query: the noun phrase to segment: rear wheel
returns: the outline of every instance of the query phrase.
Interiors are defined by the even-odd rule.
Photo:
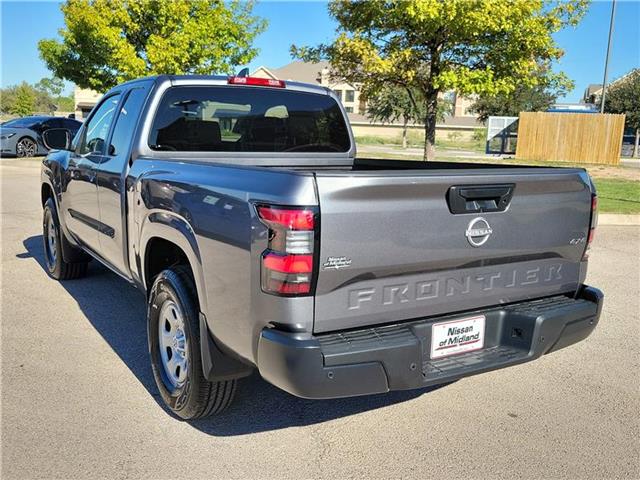
[[[79,278],[86,275],[88,262],[69,263],[65,261],[62,254],[62,243],[67,241],[64,235],[61,231],[54,200],[50,197],[44,205],[43,218],[43,242],[45,262],[48,274],[53,278],[57,280],[67,280]]]
[[[154,378],[164,402],[176,415],[183,419],[195,419],[218,413],[225,409],[232,401],[236,387],[236,380],[210,382],[203,375],[200,351],[200,335],[208,333],[199,331],[197,294],[190,270],[184,266],[177,266],[163,271],[156,277],[149,297],[148,308],[148,341]]]

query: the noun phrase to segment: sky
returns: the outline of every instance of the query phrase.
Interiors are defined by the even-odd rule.
[[[40,39],[56,37],[63,24],[63,19],[58,2],[0,1],[1,50],[0,55],[0,85],[4,87],[25,81],[32,83],[51,75],[38,55],[37,44]],[[277,68],[291,62],[289,48],[291,44],[302,45],[313,45],[334,39],[336,23],[328,16],[325,2],[315,1],[281,2],[263,0],[256,5],[254,13],[268,20],[270,26],[255,41],[261,53],[248,65],[252,70],[261,65]],[[577,28],[569,28],[556,34],[555,38],[558,44],[566,53],[555,68],[565,72],[575,83],[575,88],[561,101],[578,102],[588,84],[602,82],[611,8],[611,1],[592,2],[587,14]],[[615,79],[635,67],[640,67],[640,0],[618,0],[615,21],[612,51],[610,55],[609,79]],[[68,83],[67,92],[73,87]]]

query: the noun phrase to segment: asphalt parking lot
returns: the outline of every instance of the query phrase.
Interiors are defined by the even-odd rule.
[[[598,329],[586,341],[528,364],[465,379],[442,388],[334,401],[304,401],[280,391],[255,375],[241,382],[235,404],[222,416],[190,423],[173,419],[161,406],[147,359],[143,297],[131,285],[94,263],[87,279],[60,283],[50,280],[43,269],[38,161],[0,160],[2,242],[1,413],[2,479],[17,478],[467,478],[640,478],[640,299],[640,227],[600,227],[593,250],[588,282],[606,292],[604,312]]]

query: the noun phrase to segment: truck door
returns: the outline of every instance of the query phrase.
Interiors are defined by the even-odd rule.
[[[83,130],[75,151],[70,154],[68,167],[65,173],[65,190],[62,207],[63,213],[67,227],[76,239],[93,251],[97,251],[99,246],[99,236],[105,227],[100,220],[99,215],[96,175],[96,168],[103,158],[107,139],[121,94],[114,94],[103,100],[101,104],[94,109]]]
[[[105,225],[105,232],[99,236],[101,256],[115,268],[122,273],[127,273],[126,250],[126,232],[123,214],[126,195],[125,188],[125,177],[128,164],[130,158],[131,146],[140,113],[145,101],[148,92],[145,88],[141,87],[129,91],[120,106],[106,152],[97,168],[97,182],[100,217],[100,221]]]

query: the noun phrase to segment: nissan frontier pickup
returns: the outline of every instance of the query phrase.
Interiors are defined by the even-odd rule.
[[[256,370],[270,383],[296,396],[317,399],[365,395],[438,385],[473,375],[527,362],[585,339],[596,326],[602,309],[603,293],[584,284],[589,248],[596,225],[597,194],[584,169],[360,159],[343,105],[331,90],[315,85],[241,76],[158,76],[120,84],[102,97],[73,139],[63,128],[47,131],[45,141],[54,150],[43,160],[41,178],[44,252],[49,276],[64,281],[85,276],[89,260],[98,261],[145,293],[147,301],[148,344],[151,367],[162,399],[179,418],[190,419],[218,413],[231,403],[238,380]]]

